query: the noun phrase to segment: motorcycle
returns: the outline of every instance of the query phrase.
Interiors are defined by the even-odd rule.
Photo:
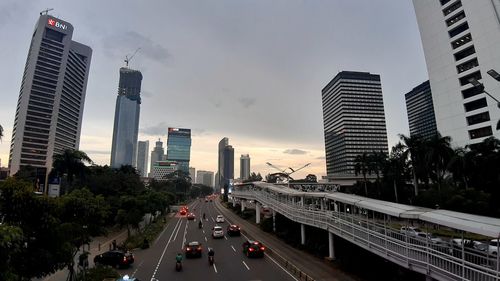
[[[203,226],[201,222],[201,220],[198,225],[199,227],[200,230]]]
[[[212,266],[214,263],[214,256],[208,256],[209,265]]]
[[[181,271],[182,269],[182,263],[180,261],[176,261],[176,263],[175,268],[177,272]]]

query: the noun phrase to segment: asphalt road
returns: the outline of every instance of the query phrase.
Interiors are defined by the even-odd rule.
[[[137,278],[141,281],[190,280],[269,280],[275,281],[284,280],[290,281],[297,280],[266,255],[264,258],[247,258],[242,252],[242,245],[245,240],[245,236],[231,237],[225,233],[225,237],[221,239],[213,239],[211,235],[212,228],[216,225],[215,218],[219,214],[214,206],[214,202],[197,201],[189,206],[190,211],[196,213],[196,219],[189,221],[185,217],[178,214],[170,220],[167,226],[157,239],[152,244],[150,249],[134,252],[135,262],[130,268],[117,270],[122,275],[126,274]],[[181,252],[184,244],[193,241],[202,242],[203,252],[202,258],[183,259],[183,269],[180,273],[175,270],[175,257],[177,253]],[[207,251],[208,247],[213,248],[215,252],[215,263],[211,267],[208,262]],[[198,223],[204,211],[206,219],[203,223],[203,228],[199,230]],[[229,223],[226,219],[225,223],[218,223],[225,231]]]

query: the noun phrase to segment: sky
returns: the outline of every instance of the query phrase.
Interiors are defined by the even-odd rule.
[[[1,166],[7,166],[12,129],[22,76],[32,32],[41,11],[47,8],[55,8],[49,13],[74,25],[73,40],[91,46],[93,52],[87,88],[81,135],[80,150],[85,151],[96,164],[109,165],[116,98],[120,67],[124,66],[124,57],[141,47],[128,66],[143,73],[139,140],[150,140],[150,151],[159,138],[166,144],[167,127],[192,128],[191,166],[199,170],[217,171],[218,141],[226,136],[235,150],[235,177],[239,177],[239,158],[241,154],[251,154],[251,171],[265,174],[276,172],[266,162],[282,168],[291,167],[295,169],[311,163],[308,167],[294,174],[293,178],[303,178],[306,174],[326,175],[321,97],[321,89],[340,71],[363,71],[381,75],[389,148],[398,142],[398,134],[409,134],[404,95],[414,87],[428,79],[419,31],[411,1],[391,0],[251,0],[180,0],[174,1],[160,0],[138,1],[126,0],[46,1],[24,0],[1,0],[0,5],[0,62],[0,123],[4,128],[4,137],[0,145]]]

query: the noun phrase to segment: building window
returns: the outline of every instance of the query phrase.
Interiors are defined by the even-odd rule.
[[[492,130],[491,126],[486,126],[488,127],[484,127],[477,129],[473,130],[469,130],[469,133],[470,139],[474,139],[484,137],[493,135],[492,134]]]
[[[464,11],[462,11],[456,14],[456,15],[452,17],[447,20],[446,19],[446,23],[448,27],[451,26],[462,19],[465,18],[465,14]]]
[[[476,87],[473,87],[463,90],[462,91],[463,98],[466,99],[482,93],[482,90]]]
[[[465,104],[464,105],[465,111],[468,112],[481,108],[486,107],[487,105],[486,97],[485,99],[483,96],[483,98],[469,102]]]
[[[477,58],[475,58],[473,59],[456,66],[458,74],[459,73],[461,73],[471,69],[478,66],[478,62]]]
[[[454,54],[455,60],[458,61],[475,53],[475,49],[474,46],[471,46],[467,48]]]
[[[443,6],[452,0],[440,0],[441,5]]]
[[[450,38],[451,38],[469,29],[468,23],[466,22],[456,27],[449,31],[448,31]]]
[[[468,81],[472,78],[476,79],[477,80],[481,80],[482,78],[480,71],[477,71],[465,76],[459,78],[460,84],[462,86],[464,86],[471,83]]]
[[[490,119],[489,112],[487,111],[485,112],[484,112],[470,116],[467,117],[467,122],[469,126],[477,124],[484,122],[490,121]]]
[[[459,0],[449,6],[443,10],[444,17],[450,14],[454,11],[461,7],[462,5],[461,1]]]
[[[63,33],[47,28],[45,30],[45,34],[44,38],[45,38],[59,42],[61,42],[61,44],[65,35]]]

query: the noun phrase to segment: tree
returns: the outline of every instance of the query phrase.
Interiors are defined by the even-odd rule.
[[[381,196],[380,185],[380,177],[384,169],[387,164],[387,154],[382,151],[377,152],[375,150],[372,154],[368,155],[369,159],[369,170],[374,173],[375,173],[376,177],[376,182],[378,195],[379,197]]]
[[[121,226],[126,226],[129,238],[131,234],[131,228],[139,230],[139,224],[142,220],[146,212],[146,203],[144,198],[139,198],[131,196],[122,196],[120,199],[120,208],[117,212],[116,218],[116,222]]]
[[[262,177],[260,173],[256,174],[255,172],[252,172],[249,177],[248,179],[243,180],[243,183],[254,182],[262,181],[263,178]]]
[[[388,184],[393,186],[394,194],[394,198],[396,202],[399,202],[398,193],[398,185],[404,185],[407,179],[411,177],[408,172],[409,168],[408,159],[405,153],[405,146],[401,143],[397,143],[392,149],[383,171],[383,178]]]
[[[2,141],[4,135],[3,134],[3,128],[1,124],[0,127],[0,141]]]
[[[399,136],[403,143],[402,143],[404,150],[404,155],[410,160],[409,162],[411,166],[413,177],[414,193],[417,197],[419,188],[418,187],[418,180],[417,173],[422,170],[423,170],[422,165],[424,165],[422,160],[423,144],[423,138],[419,135],[410,136],[410,137],[400,134]]]
[[[431,170],[431,176],[433,180],[437,183],[439,192],[441,189],[441,185],[445,175],[449,163],[453,155],[453,150],[450,143],[452,139],[448,136],[443,137],[438,133],[435,135],[426,142],[425,163],[427,167]]]
[[[92,160],[88,157],[86,153],[82,151],[70,149],[66,149],[62,154],[58,154],[53,157],[53,168],[52,173],[63,176],[65,175],[69,184],[72,185],[75,176],[83,176],[86,167],[84,163],[93,164]]]
[[[18,279],[17,275],[12,269],[10,265],[12,261],[11,262],[11,257],[18,252],[22,247],[23,232],[21,228],[16,226],[12,226],[5,224],[0,224],[0,280],[13,281]]]
[[[367,153],[365,151],[363,154],[359,155],[356,156],[354,160],[354,168],[355,174],[356,176],[360,174],[363,176],[364,183],[364,187],[365,195],[368,196],[367,181],[367,174],[371,174],[370,165],[370,159]]]

